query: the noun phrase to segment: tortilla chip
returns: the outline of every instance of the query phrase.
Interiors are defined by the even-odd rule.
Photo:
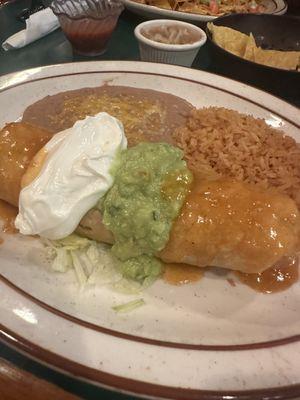
[[[221,26],[217,26],[212,23],[207,23],[208,28],[212,34],[213,41],[221,47],[230,52],[238,56],[243,57],[245,50],[248,40],[248,36],[243,33],[230,28]]]
[[[299,60],[300,52],[296,51],[288,51],[266,50],[262,49],[259,47],[254,49],[254,61],[257,63],[273,67],[289,70],[296,70],[299,64]]]
[[[187,2],[184,0],[168,0],[168,4],[169,4],[172,10],[178,10],[180,5],[182,5],[180,4]]]
[[[255,40],[252,34],[251,32],[250,35],[248,38],[247,43],[245,49],[244,55],[242,57],[250,61],[254,61],[255,56],[254,58],[255,49],[257,49]]]
[[[211,33],[214,42],[225,50],[245,59],[256,63],[287,70],[300,71],[300,51],[295,51],[265,50],[257,46],[252,33],[249,36],[243,33],[227,27],[221,26],[217,26],[212,23],[208,23],[207,26]]]
[[[147,4],[150,5],[165,9],[172,9],[171,5],[170,4],[167,0],[147,0]]]

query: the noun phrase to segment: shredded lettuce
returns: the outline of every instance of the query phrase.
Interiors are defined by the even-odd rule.
[[[150,273],[145,266],[140,266],[136,265],[131,274],[124,271],[123,264],[110,253],[110,246],[73,234],[61,240],[52,240],[44,239],[43,241],[52,262],[52,269],[58,272],[65,272],[69,270],[74,270],[78,283],[82,287],[87,284],[96,285],[104,285],[108,286],[115,291],[123,294],[136,295],[152,284],[157,277],[159,267],[156,272]]]
[[[88,277],[86,273],[86,266],[80,257],[80,254],[73,250],[72,252],[71,250],[71,255],[74,269],[77,276],[79,282],[81,286],[85,285],[87,282]]]
[[[117,312],[122,313],[130,312],[139,307],[140,307],[145,304],[145,301],[142,299],[137,299],[124,304],[116,305],[118,306],[113,306],[112,309]]]
[[[65,250],[64,248],[60,248],[54,249],[52,247],[52,252],[55,253],[55,257],[53,262],[52,267],[55,271],[65,272],[69,269],[72,264],[72,258],[70,252]]]
[[[80,285],[84,285],[95,266],[90,261],[85,254],[85,253],[91,244],[90,240],[80,237],[74,234],[73,234],[63,239],[51,241],[52,240],[44,239],[44,243],[48,250],[48,255],[53,259],[52,268],[56,271],[61,272],[65,272],[70,269],[74,269],[79,283]]]

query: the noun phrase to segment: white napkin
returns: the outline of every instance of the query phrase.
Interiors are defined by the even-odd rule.
[[[42,10],[31,15],[26,21],[26,29],[20,31],[6,39],[2,44],[2,48],[6,51],[12,49],[21,48],[31,43],[48,34],[53,31],[59,27],[59,23],[57,18],[49,7]]]

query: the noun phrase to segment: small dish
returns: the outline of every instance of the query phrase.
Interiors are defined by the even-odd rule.
[[[116,26],[119,16],[124,8],[123,3],[118,0],[90,0],[86,1],[78,0],[53,0],[50,6],[55,15],[58,17],[61,27],[66,36],[72,45],[74,52],[83,55],[90,56],[94,56],[102,54],[106,51],[107,44]]]
[[[201,28],[185,22],[176,20],[153,20],[151,21],[143,22],[136,27],[134,33],[139,43],[140,55],[142,61],[150,61],[154,62],[179,65],[189,67],[191,66],[201,46],[205,44],[207,38],[205,33]],[[161,41],[168,38],[167,43]]]

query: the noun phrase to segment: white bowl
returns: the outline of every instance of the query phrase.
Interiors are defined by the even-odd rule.
[[[135,29],[134,33],[139,43],[140,57],[142,61],[146,61],[173,64],[190,67],[192,64],[201,46],[205,44],[207,38],[205,32],[197,26],[182,21],[174,20],[166,20],[161,19],[157,20],[153,20],[141,23]],[[190,44],[167,44],[155,41],[147,38],[142,33],[145,28],[161,27],[163,25],[176,25],[184,27],[200,35],[200,39]]]

